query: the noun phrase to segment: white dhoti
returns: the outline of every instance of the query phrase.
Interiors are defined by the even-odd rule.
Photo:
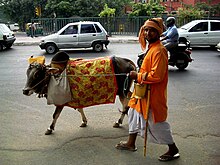
[[[165,121],[164,122],[154,123],[152,116],[151,110],[149,108],[148,127],[148,138],[149,142],[160,144],[164,144],[168,145],[169,144],[173,144],[174,142],[171,132],[169,123]],[[128,112],[129,133],[130,134],[138,133],[140,136],[144,138],[146,124],[146,120],[144,119],[143,115],[139,113],[134,109],[130,108]]]

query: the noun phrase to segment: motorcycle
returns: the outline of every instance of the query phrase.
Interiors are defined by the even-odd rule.
[[[170,53],[170,57],[168,61],[168,65],[175,67],[176,66],[179,70],[183,70],[188,66],[189,62],[191,62],[194,60],[191,57],[191,53],[192,49],[190,47],[190,41],[187,40],[183,38],[180,38],[179,41],[178,46],[172,49],[173,50],[168,53]],[[140,67],[141,65],[146,54],[147,53],[143,52],[138,55],[138,57],[137,64],[140,69]]]

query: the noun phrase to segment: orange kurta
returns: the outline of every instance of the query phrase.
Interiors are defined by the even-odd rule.
[[[166,120],[167,116],[167,94],[168,72],[168,56],[166,48],[162,45],[160,41],[155,42],[149,45],[147,54],[144,59],[139,72],[137,82],[139,83],[150,84],[151,88],[150,95],[150,107],[152,111],[153,118],[155,123],[158,122],[162,122]],[[132,108],[136,109],[136,111],[140,113],[144,116],[145,120],[147,117],[147,111],[146,113],[147,105],[147,92],[145,98],[139,99],[134,98],[135,94],[136,93],[133,93],[132,98],[129,102],[130,103],[128,105]],[[146,71],[148,73],[147,78],[144,80],[142,79],[144,72],[146,75]]]

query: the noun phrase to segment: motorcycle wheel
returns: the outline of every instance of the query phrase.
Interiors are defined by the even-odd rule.
[[[176,63],[176,67],[180,70],[184,70],[188,65],[189,63],[187,60],[187,56],[188,58],[187,54],[183,53],[181,53],[177,55],[181,58],[179,59],[178,59]],[[184,62],[182,63],[178,63],[178,60],[184,60]]]
[[[181,63],[176,63],[176,67],[180,70],[183,70],[188,66],[188,62],[184,61],[186,62],[179,64]]]

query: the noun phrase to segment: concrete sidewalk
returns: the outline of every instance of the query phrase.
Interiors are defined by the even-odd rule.
[[[40,36],[32,38],[33,37],[28,36],[23,32],[16,32],[15,35],[16,39],[14,43],[14,45],[18,46],[31,45],[39,45],[40,41],[44,36]],[[137,43],[138,41],[138,37],[134,36],[115,35],[114,35],[110,37],[109,36],[110,43]]]

